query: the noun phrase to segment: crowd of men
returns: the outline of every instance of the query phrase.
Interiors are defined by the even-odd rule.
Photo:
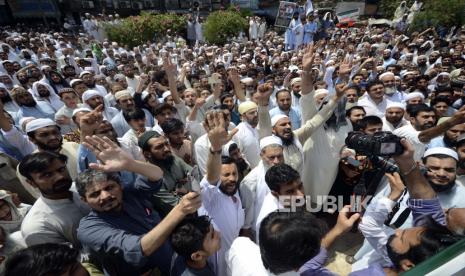
[[[463,237],[465,226],[465,28],[452,28],[446,36],[439,36],[433,28],[407,36],[390,27],[364,27],[341,29],[325,24],[324,34],[288,49],[284,36],[272,31],[253,36],[248,40],[217,46],[200,42],[190,45],[173,43],[174,36],[130,49],[113,41],[95,41],[91,33],[77,35],[72,32],[39,31],[27,26],[2,27],[0,34],[0,210],[1,271],[7,275],[309,275],[336,275],[325,267],[329,250],[336,239],[351,230],[360,231],[366,240],[352,259],[352,275],[394,275],[411,269]],[[366,141],[374,140],[384,130],[401,137],[402,154],[382,158],[346,145],[346,138],[354,130]],[[311,212],[305,207],[326,206],[328,195],[342,198],[344,208]],[[354,213],[354,196],[372,197],[367,206]],[[306,204],[293,207],[305,197]],[[327,220],[327,211],[335,220]]]

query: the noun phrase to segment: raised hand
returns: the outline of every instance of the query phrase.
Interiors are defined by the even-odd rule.
[[[229,80],[235,85],[240,83],[240,77],[237,69],[234,68],[229,71],[228,76]]]
[[[337,84],[335,88],[336,88],[336,95],[335,95],[337,99],[339,99],[343,97],[344,95],[345,97],[345,91],[347,90],[348,86],[348,84],[344,83],[341,83]]]
[[[177,68],[176,64],[173,64],[171,60],[171,56],[167,57],[164,57],[163,60],[163,68],[168,77],[176,77],[177,73]]]
[[[304,54],[302,58],[303,72],[304,71],[310,72],[312,69],[315,56],[314,47],[314,45],[313,44],[309,44],[305,49],[305,50]]]
[[[211,144],[211,150],[218,151],[222,149],[222,146],[229,142],[234,134],[237,132],[237,128],[229,133],[228,134],[226,122],[224,119],[224,114],[221,112],[215,112],[207,113],[208,131],[208,137]]]
[[[342,75],[346,76],[346,75],[350,74],[350,73],[352,69],[352,64],[347,58],[340,64],[339,69],[339,74]]]
[[[112,141],[107,137],[102,138],[95,136],[86,136],[82,144],[89,149],[94,153],[98,160],[102,162],[101,164],[95,163],[90,163],[89,167],[93,169],[102,171],[107,172],[116,172],[124,170],[128,170],[134,162],[134,160],[130,154],[122,150],[117,144]]]
[[[262,105],[266,105],[267,104],[272,93],[274,88],[272,84],[270,83],[264,83],[266,84],[262,84],[257,87],[257,91],[259,103]]]
[[[392,200],[397,200],[402,194],[405,188],[405,186],[399,174],[400,173],[394,172],[393,174],[387,173],[385,175],[388,179],[391,190],[389,197]]]
[[[104,108],[103,105],[100,105],[92,111],[82,116],[80,120],[80,125],[81,133],[85,133],[87,135],[92,135],[94,132],[99,126],[103,120],[103,116],[102,113]]]

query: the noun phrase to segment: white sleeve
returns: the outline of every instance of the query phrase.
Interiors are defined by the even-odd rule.
[[[1,130],[5,138],[11,145],[15,147],[20,151],[22,155],[26,155],[30,154],[37,149],[36,145],[31,142],[26,136],[27,135],[22,134],[16,127],[12,127],[11,131],[7,131]]]

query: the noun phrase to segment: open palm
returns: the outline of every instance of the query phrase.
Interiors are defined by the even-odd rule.
[[[124,151],[115,143],[108,138],[107,137],[101,138],[97,136],[87,136],[83,144],[93,152],[99,161],[101,161],[101,164],[91,163],[90,166],[93,169],[100,170],[106,172],[116,172],[126,170],[134,159],[133,159],[131,155]]]

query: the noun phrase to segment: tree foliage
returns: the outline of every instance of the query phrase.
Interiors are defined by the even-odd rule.
[[[248,25],[248,23],[246,19],[242,17],[240,13],[236,11],[229,10],[227,11],[217,11],[210,13],[204,25],[204,35],[207,42],[214,44],[226,44],[228,37],[237,36],[240,31],[244,31]]]
[[[430,27],[439,27],[439,26],[448,28],[454,26],[460,26],[465,24],[465,0],[426,0],[420,12],[416,15],[412,24],[412,30],[423,30]]]
[[[175,33],[185,31],[186,27],[186,21],[185,17],[174,14],[158,14],[146,13],[142,12],[139,16],[133,16],[123,19],[120,24],[116,25],[106,24],[105,29],[110,40],[118,42],[118,43],[132,47],[144,44],[148,41],[153,41],[156,35],[164,35],[169,30]]]
[[[445,27],[450,27],[455,25],[459,26],[465,24],[465,0],[420,0],[423,4],[420,12],[416,14],[410,30],[423,30],[432,27],[436,27],[440,26]],[[393,19],[395,11],[402,1],[400,0],[381,0],[379,6],[378,14],[379,14],[388,19]],[[415,0],[407,0],[407,6],[409,9]]]

